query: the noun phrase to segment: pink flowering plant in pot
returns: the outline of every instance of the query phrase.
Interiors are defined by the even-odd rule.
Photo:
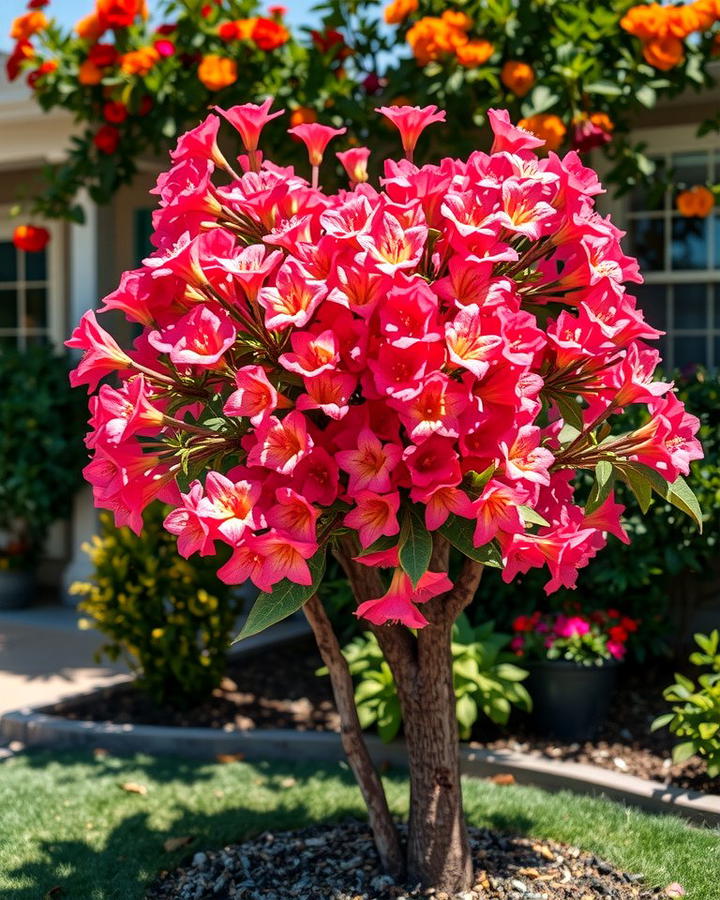
[[[417,168],[411,159],[423,128],[445,118],[434,108],[381,108],[400,132],[405,158],[384,160],[380,185],[367,182],[367,149],[353,147],[337,154],[350,186],[333,194],[322,190],[320,165],[342,132],[317,123],[292,130],[308,149],[309,172],[279,167],[263,157],[259,133],[274,113],[269,102],[220,110],[178,140],[170,169],[158,178],[153,253],[106,298],[102,310],[120,310],[143,330],[131,349],[123,350],[88,311],[67,344],[84,352],[71,380],[92,391],[87,477],[99,505],[139,532],[142,509],[157,497],[174,506],[165,521],[183,556],[213,556],[221,544],[232,550],[217,574],[229,584],[251,580],[261,590],[240,635],[242,639],[304,607],[332,679],[348,759],[362,790],[381,860],[389,872],[449,892],[469,889],[473,877],[462,807],[450,646],[453,622],[473,598],[485,565],[501,567],[506,582],[532,567],[548,568],[547,591],[574,585],[577,571],[604,546],[608,532],[624,537],[612,486],[617,479],[629,484],[645,509],[654,491],[699,520],[699,508],[682,476],[701,451],[694,436],[698,423],[672,394],[672,385],[652,380],[659,354],[646,343],[656,337],[624,283],[641,281],[636,262],[622,253],[619,231],[593,209],[601,185],[575,154],[545,153],[540,139],[512,125],[506,111],[491,112],[495,140],[490,150]],[[350,675],[317,592],[328,552],[337,556],[352,586],[359,615],[372,627],[395,679],[408,751],[411,794],[407,846],[402,847],[359,727]],[[221,117],[239,132],[247,153],[230,162],[217,145]],[[647,410],[646,423],[628,434],[613,431],[614,416],[631,403]],[[579,469],[595,473],[591,496],[574,494]]]
[[[633,618],[621,615],[617,610],[611,609],[604,611],[594,611],[586,616],[578,611],[543,614],[539,612],[518,616],[513,623],[514,636],[511,642],[511,648],[516,655],[528,660],[562,660],[584,666],[601,666],[608,661],[620,661],[625,657],[628,639],[638,630],[638,622]]]

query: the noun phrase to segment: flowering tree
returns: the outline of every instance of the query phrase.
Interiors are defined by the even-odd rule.
[[[237,130],[246,149],[237,172],[217,147],[220,118],[214,114],[179,139],[169,170],[158,178],[153,254],[105,299],[103,310],[120,310],[143,330],[132,349],[124,352],[88,311],[67,345],[85,352],[71,380],[93,390],[113,372],[117,387],[105,382],[90,399],[92,459],[85,470],[98,506],[113,510],[117,522],[141,531],[141,510],[157,497],[175,506],[165,521],[183,556],[214,554],[217,543],[230,545],[233,554],[217,573],[228,584],[250,579],[261,591],[240,636],[253,634],[304,606],[332,679],[347,755],[363,792],[381,858],[389,871],[451,892],[469,887],[472,873],[462,809],[450,647],[452,623],[473,598],[485,565],[501,567],[506,582],[532,567],[548,568],[547,591],[574,586],[577,571],[604,546],[608,532],[624,537],[612,485],[624,480],[646,510],[654,491],[700,521],[697,503],[682,477],[700,452],[696,419],[685,411],[667,383],[652,380],[659,354],[645,342],[656,337],[623,283],[641,281],[636,263],[621,250],[619,231],[593,209],[600,183],[573,151],[561,159],[531,134],[513,126],[506,111],[491,111],[492,150],[417,168],[412,160],[421,131],[445,118],[435,107],[379,109],[400,131],[405,159],[384,161],[381,189],[367,181],[368,148],[338,152],[351,188],[329,194],[318,183],[328,143],[343,132],[315,122],[290,129],[309,151],[310,179],[262,158],[260,131],[276,115],[269,102],[217,111]],[[382,788],[362,740],[347,666],[317,594],[328,551],[340,559],[355,592],[358,616],[369,621],[395,677],[410,763],[411,798],[407,858],[403,857]],[[615,414],[633,403],[646,409],[646,423],[630,433],[614,433]],[[590,494],[575,491],[574,477],[580,469],[595,472]]]

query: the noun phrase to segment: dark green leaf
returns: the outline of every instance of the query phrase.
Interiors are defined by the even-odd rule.
[[[586,513],[590,514],[599,508],[606,501],[612,490],[614,482],[614,471],[612,463],[606,460],[601,460],[596,464],[595,471],[595,479],[586,504],[585,509]]]
[[[502,560],[498,547],[492,542],[477,549],[473,543],[473,534],[475,525],[473,521],[451,514],[448,519],[438,532],[466,556],[491,567],[502,568]]]
[[[405,515],[401,527],[399,545],[399,562],[415,588],[428,569],[432,552],[432,539],[418,513],[413,509],[408,509]]]

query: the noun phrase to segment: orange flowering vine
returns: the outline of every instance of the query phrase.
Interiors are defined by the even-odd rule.
[[[545,149],[549,151],[556,151],[562,144],[567,134],[567,129],[564,123],[556,114],[537,114],[520,120],[518,124],[524,130],[532,133],[545,142]]]
[[[384,19],[386,23],[390,25],[399,24],[406,20],[408,16],[417,11],[419,6],[418,0],[394,0],[384,9]]]
[[[500,77],[503,84],[506,88],[518,97],[523,97],[531,90],[535,83],[536,78],[534,70],[530,65],[522,61],[514,60],[509,60],[504,63],[500,73]]]
[[[209,54],[203,57],[198,68],[198,78],[208,90],[217,91],[234,83],[238,78],[237,64],[233,59],[213,54]]]
[[[715,206],[715,195],[711,190],[702,185],[696,185],[689,189],[679,192],[676,198],[676,208],[683,217],[688,217],[707,218],[713,210]]]

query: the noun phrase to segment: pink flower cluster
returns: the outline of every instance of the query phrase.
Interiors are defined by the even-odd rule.
[[[596,663],[608,658],[621,660],[625,657],[630,636],[638,630],[639,624],[637,620],[625,615],[614,609],[595,611],[586,615],[576,612],[552,614],[536,613],[518,616],[513,623],[514,636],[510,644],[511,648],[519,657],[562,658],[581,663]]]
[[[178,140],[170,169],[158,178],[152,254],[138,270],[126,272],[101,311],[120,310],[143,330],[132,349],[124,352],[88,312],[67,344],[85,352],[71,379],[93,391],[104,376],[116,373],[91,399],[89,446],[94,456],[85,471],[98,506],[113,510],[117,522],[141,530],[143,508],[157,497],[175,506],[165,521],[182,554],[214,555],[218,541],[233,549],[218,575],[229,584],[249,579],[266,592],[284,578],[304,586],[312,583],[310,562],[336,534],[352,529],[368,553],[360,561],[396,568],[388,594],[357,610],[372,622],[399,621],[417,628],[426,623],[417,605],[451,587],[446,575],[430,572],[413,580],[399,567],[398,540],[408,515],[420,520],[431,533],[455,523],[477,549],[495,541],[507,581],[532,567],[549,567],[548,591],[575,585],[576,573],[604,544],[609,531],[626,540],[612,493],[590,514],[574,501],[573,475],[605,458],[645,462],[670,482],[700,455],[696,419],[686,413],[668,384],[652,381],[659,354],[644,342],[656,337],[623,284],[640,281],[636,262],[622,253],[619,230],[594,210],[599,181],[574,153],[537,155],[542,141],[511,124],[504,110],[489,113],[495,137],[492,150],[417,168],[410,158],[424,126],[445,119],[434,107],[381,109],[400,131],[408,159],[385,161],[381,188],[368,183],[366,148],[337,153],[351,180],[351,189],[328,193],[319,188],[319,168],[329,142],[344,131],[313,123],[292,130],[308,147],[312,179],[263,159],[257,143],[263,126],[273,117],[269,102],[217,111],[237,130],[247,151],[235,171],[216,143],[220,119],[214,114]],[[632,402],[648,406],[648,422],[638,432],[609,436],[611,416]],[[563,418],[572,405],[585,425],[569,433]]]

